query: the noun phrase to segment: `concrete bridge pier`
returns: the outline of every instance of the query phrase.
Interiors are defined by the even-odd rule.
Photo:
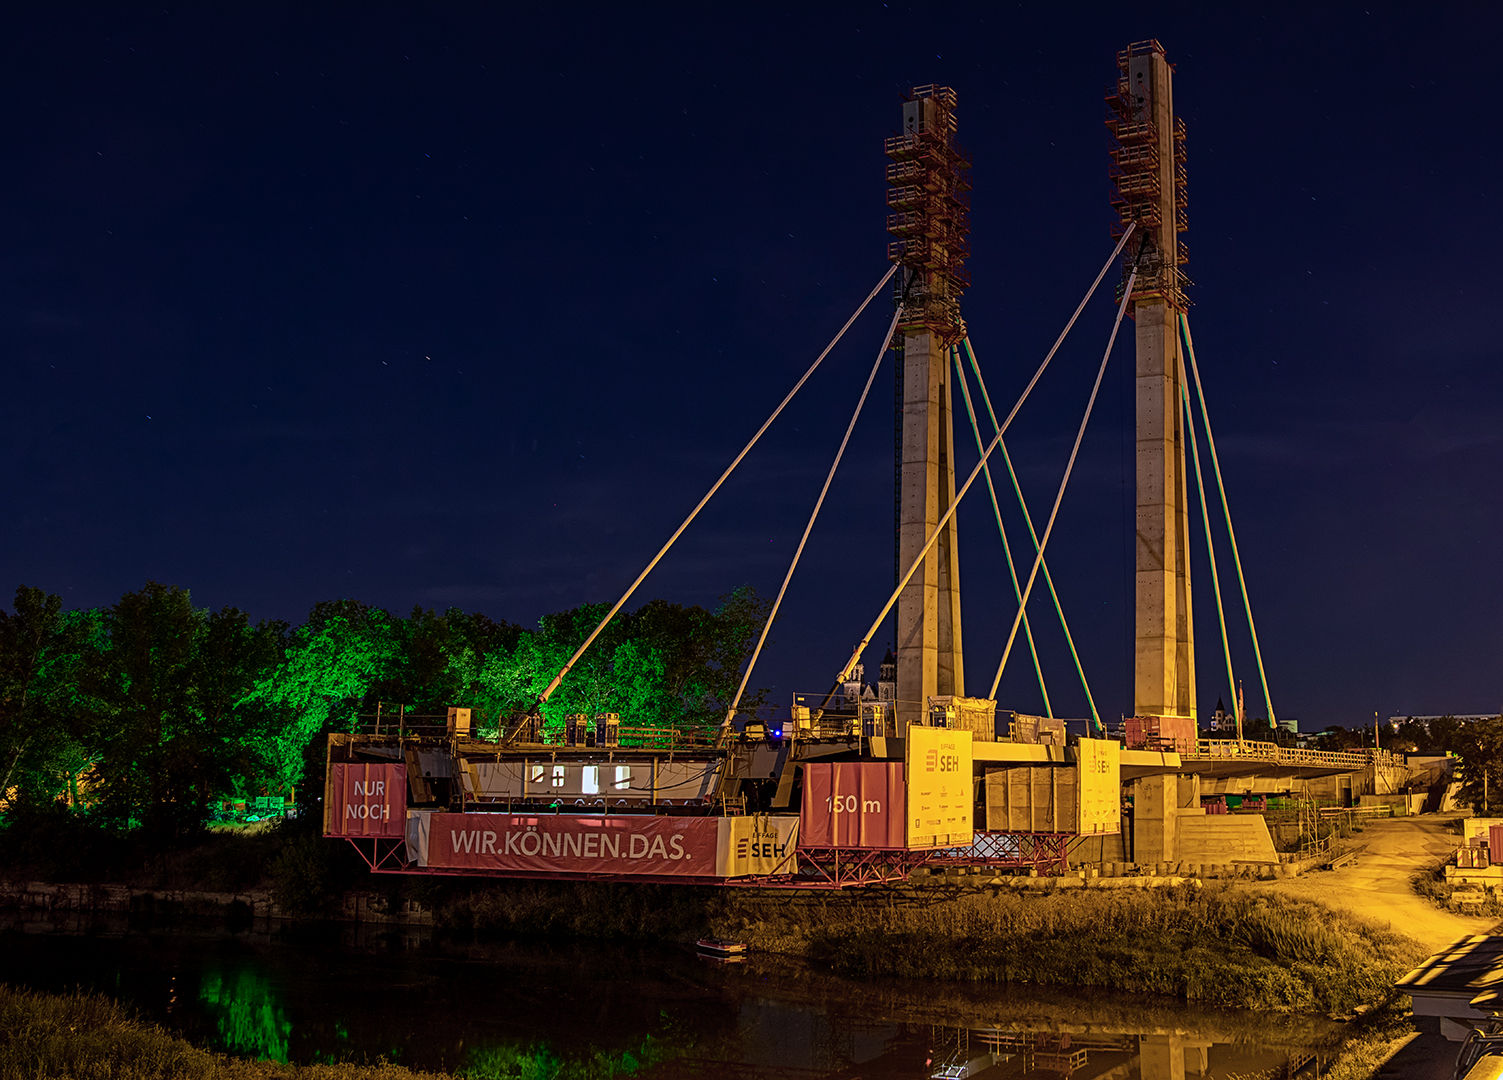
[[[1144,1080],[1184,1080],[1186,1073],[1186,1050],[1184,1037],[1177,1034],[1142,1035],[1139,1042],[1140,1060],[1140,1073]]]
[[[1180,775],[1166,773],[1141,777],[1132,782],[1133,810],[1133,861],[1140,863],[1175,862],[1179,857],[1178,844],[1179,818],[1185,813],[1200,814],[1200,783],[1198,775]]]

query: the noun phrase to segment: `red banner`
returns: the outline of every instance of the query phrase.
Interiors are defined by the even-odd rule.
[[[881,848],[904,848],[905,798],[904,765],[895,763],[825,763],[804,765],[799,837],[799,846],[805,848],[846,847]]]
[[[702,817],[668,817],[628,815],[561,815],[457,814],[442,813],[431,816],[427,866],[494,871],[685,877],[715,877],[719,819]]]
[[[335,763],[330,765],[329,803],[326,809],[325,836],[386,837],[402,838],[406,831],[406,766],[402,764],[369,764]]]

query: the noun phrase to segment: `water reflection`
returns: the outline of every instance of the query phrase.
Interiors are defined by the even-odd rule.
[[[1339,1027],[1321,1018],[1202,1010],[1171,999],[1043,988],[898,981],[852,982],[767,956],[729,967],[702,963],[678,947],[455,941],[422,935],[374,936],[354,928],[321,928],[293,935],[264,926],[236,934],[182,923],[148,933],[102,924],[28,925],[0,923],[0,981],[57,991],[79,986],[122,999],[145,1016],[217,1050],[278,1062],[393,1061],[419,1069],[452,1071],[470,1080],[687,1080],[692,1077],[796,1080],[1001,1080],[1028,1075],[1135,1080],[1290,1076],[1317,1066]]]
[[[931,1040],[935,1053],[929,1075],[936,1080],[963,1080],[972,1076],[989,1080],[1042,1072],[1064,1077],[1119,1078],[1137,1080],[1184,1080],[1188,1077],[1235,1077],[1242,1080],[1264,1077],[1293,1077],[1319,1066],[1317,1055],[1311,1050],[1269,1050],[1245,1045],[1219,1044],[1210,1039],[1184,1034],[1134,1034],[1082,1036],[1077,1034],[1011,1031],[994,1028],[970,1029],[939,1029]]]
[[[278,1002],[268,980],[246,968],[227,975],[219,971],[204,972],[199,996],[207,1011],[215,1019],[218,1036],[216,1048],[243,1057],[287,1063],[292,1026]]]
[[[868,1031],[878,1037],[874,1052],[852,1054],[814,1068],[760,1061],[733,1062],[684,1056],[643,1072],[640,1080],[704,1080],[711,1077],[734,1077],[738,1080],[967,1080],[1008,1080],[1015,1077],[1072,1077],[1082,1080],[1264,1080],[1316,1075],[1323,1064],[1313,1050],[1272,1049],[1249,1044],[1223,1043],[1189,1034],[1083,1034],[901,1024]]]

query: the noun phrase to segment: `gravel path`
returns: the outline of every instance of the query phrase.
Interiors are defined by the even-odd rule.
[[[1436,952],[1463,936],[1490,932],[1499,920],[1454,914],[1440,908],[1414,892],[1410,881],[1416,872],[1434,868],[1457,846],[1457,836],[1446,828],[1455,814],[1371,820],[1357,839],[1368,846],[1355,862],[1334,871],[1313,871],[1298,878],[1262,883],[1257,887],[1275,890],[1287,895],[1306,897],[1389,924],[1392,928],[1419,941]]]

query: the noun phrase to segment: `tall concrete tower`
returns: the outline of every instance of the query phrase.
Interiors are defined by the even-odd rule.
[[[900,573],[913,563],[955,496],[950,350],[965,334],[958,303],[969,280],[963,265],[969,250],[969,157],[956,145],[954,111],[957,99],[951,88],[929,85],[914,88],[903,101],[901,134],[886,140],[888,195],[889,258],[900,265],[897,288],[905,313],[898,327],[902,410],[898,495],[898,546]],[[933,695],[964,695],[958,544],[954,517],[898,599],[896,687],[898,731],[926,715],[927,698]]]
[[[1188,539],[1188,508],[1177,318],[1187,308],[1181,267],[1187,256],[1177,234],[1185,230],[1184,124],[1173,115],[1172,69],[1159,42],[1152,40],[1134,44],[1118,55],[1118,81],[1107,93],[1113,206],[1119,218],[1112,232],[1119,237],[1130,222],[1137,226],[1125,252],[1124,278],[1133,267],[1138,271],[1130,311],[1136,322],[1136,553],[1135,712],[1139,716],[1196,717],[1194,655]]]

